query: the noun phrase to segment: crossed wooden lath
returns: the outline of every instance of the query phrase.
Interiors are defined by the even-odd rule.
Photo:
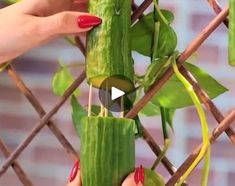
[[[0,177],[4,174],[10,166],[11,166],[14,171],[24,186],[32,186],[33,184],[27,176],[17,161],[17,159],[21,153],[25,150],[35,137],[43,128],[47,125],[51,131],[56,137],[66,151],[74,160],[79,158],[78,154],[57,126],[51,119],[63,105],[72,94],[77,87],[86,79],[85,70],[82,71],[82,72],[65,92],[52,109],[46,113],[38,100],[31,91],[25,84],[11,65],[6,68],[8,74],[19,90],[24,95],[34,108],[38,114],[40,118],[28,135],[17,147],[14,151],[11,152],[0,137],[0,149],[5,157],[6,158],[0,168]],[[208,24],[187,47],[177,60],[180,71],[184,76],[192,85],[197,95],[206,108],[215,118],[218,124],[214,129],[210,136],[210,141],[212,145],[218,137],[224,132],[226,133],[233,145],[235,145],[235,132],[229,127],[235,119],[235,110],[233,110],[225,117],[216,106],[209,98],[205,91],[200,87],[191,73],[182,65],[201,45],[214,31],[222,22],[228,27],[228,7],[222,9],[216,0],[208,0],[209,4],[213,9],[217,15]],[[173,74],[173,69],[169,68],[153,85],[139,101],[126,115],[127,118],[134,118],[138,113],[142,109],[170,78]],[[174,166],[166,156],[162,159],[162,163],[169,173],[171,177],[166,184],[166,186],[173,186],[188,168],[197,156],[200,151],[201,145],[195,148],[179,168],[174,167]],[[133,23],[141,17],[146,9],[151,5],[152,0],[145,0],[139,7],[133,2],[132,10],[133,8],[132,21]],[[161,148],[154,140],[147,130],[143,126],[143,137],[157,157],[161,152]],[[85,56],[86,51],[84,45],[78,36],[75,38],[77,46]]]

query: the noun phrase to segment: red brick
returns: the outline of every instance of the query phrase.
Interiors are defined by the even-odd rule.
[[[228,186],[234,186],[235,184],[235,172],[229,172],[228,175]]]
[[[231,98],[229,99],[234,99],[235,92],[234,79],[230,78],[231,79],[227,78],[222,78],[224,79],[220,79],[220,83],[225,86],[228,90],[226,93],[226,97]],[[235,103],[234,101],[234,105],[235,107]],[[227,111],[227,108],[226,109]]]
[[[213,157],[223,157],[225,159],[229,158],[230,159],[235,159],[235,149],[234,147],[229,140],[225,141],[220,141],[218,140],[217,142],[213,144],[212,149]]]
[[[161,127],[160,129],[156,128],[150,128],[148,127],[146,128],[147,130],[151,135],[155,141],[159,144],[163,144],[163,139]]]
[[[190,20],[191,25],[190,26],[193,31],[199,32],[206,27],[215,16],[214,14],[210,14],[198,12],[194,13],[193,13],[189,16],[191,16],[191,22]],[[227,33],[227,29],[222,23],[217,29],[216,31]]]
[[[200,138],[198,139],[192,138],[188,138],[186,142],[187,142],[186,147],[187,150],[186,151],[187,153],[191,153],[195,148],[201,144],[201,139]]]
[[[34,186],[52,186],[57,184],[55,183],[57,183],[55,178],[53,178],[43,177],[39,175],[36,175],[32,176],[31,174],[30,178],[33,183]]]
[[[22,131],[28,131],[32,129],[34,125],[37,121],[38,119],[34,117],[29,117],[16,115],[10,114],[0,114],[0,126],[1,130],[7,129],[8,130],[10,129]]]
[[[34,152],[33,161],[36,163],[48,163],[53,164],[68,165],[73,164],[73,163],[70,157],[62,147],[60,148],[59,146],[57,147],[52,148],[48,147],[43,147],[43,144],[42,146],[34,148]]]
[[[87,86],[83,88],[82,87],[80,95],[77,98],[80,104],[84,106],[87,106],[88,104],[88,103],[89,87]],[[93,87],[92,102],[94,104],[95,104],[99,105],[100,103],[97,89],[94,89]]]
[[[144,166],[142,167],[151,168],[152,164],[153,166],[154,160],[154,159],[147,158],[143,157],[136,157],[136,167],[141,166],[139,165],[143,165]]]
[[[206,64],[204,63],[208,64],[209,63],[215,65],[219,63],[219,47],[215,45],[214,46],[212,45],[203,45],[198,49],[197,54],[196,61],[201,62],[199,63]]]
[[[56,103],[59,99],[59,97],[54,95],[51,89],[50,90],[50,85],[48,85],[48,88],[35,88],[31,89],[34,95],[42,105],[43,107],[43,103],[48,103],[46,104],[51,103],[56,104]]]
[[[56,116],[54,120],[53,118],[53,123],[64,133],[62,134],[71,135],[72,133],[75,134],[74,131],[75,130],[73,124],[71,120],[70,114],[68,114],[68,118],[67,120],[65,119],[66,120],[57,119]]]
[[[187,183],[191,186],[198,186],[200,185],[201,177],[202,170],[198,168],[196,168],[190,175],[187,180]],[[206,186],[213,186],[214,182],[215,172],[214,174],[213,170],[210,170],[210,172],[208,180],[208,185]]]
[[[186,109],[185,119],[186,123],[187,121],[190,126],[192,123],[197,125],[200,126],[200,121],[195,108],[194,107],[190,107]],[[206,114],[206,118],[209,126],[214,127],[216,127],[217,123],[218,122],[214,119],[213,115],[206,110],[204,106],[204,110]]]
[[[227,158],[231,159],[235,159],[234,153],[235,155],[235,150],[230,142],[231,141],[221,141],[218,139],[211,147],[211,156],[214,157],[222,158],[227,159]],[[200,143],[201,145],[201,139],[189,138],[187,140],[187,152],[192,152]]]
[[[22,99],[22,95],[18,90],[17,88],[11,85],[7,86],[1,85],[0,83],[0,100],[16,102],[18,102]]]
[[[4,174],[0,177],[0,185],[3,186],[18,186],[22,185],[17,176],[11,171],[11,172],[10,174],[8,170],[8,172]]]
[[[3,139],[1,139],[11,153],[13,151],[17,148],[18,144],[14,143],[12,143]],[[4,156],[3,155],[1,151],[0,149],[0,157],[4,157],[4,158],[6,157]]]

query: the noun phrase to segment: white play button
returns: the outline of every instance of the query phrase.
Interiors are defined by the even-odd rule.
[[[112,101],[115,100],[120,97],[126,94],[125,93],[125,92],[121,90],[114,87],[112,87],[111,90],[111,97]]]
[[[118,112],[127,111],[131,109],[133,104],[135,101],[135,96],[136,89],[132,81],[127,78],[123,76],[118,76],[114,75],[109,77],[102,81],[102,82],[99,88],[99,98],[102,105],[107,109],[112,112]]]

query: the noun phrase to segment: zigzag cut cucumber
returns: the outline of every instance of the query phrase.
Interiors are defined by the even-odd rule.
[[[93,117],[87,117],[83,118],[81,125],[80,138],[81,143],[80,154],[80,163],[82,183],[83,186],[120,186],[124,180],[127,175],[135,169],[135,140],[134,129],[135,125],[134,120],[121,118],[103,117],[99,117],[95,116]]]
[[[102,20],[102,24],[92,30],[88,33],[87,40],[86,72],[87,78],[88,83],[95,87],[99,88],[101,84],[104,79],[110,76],[116,76],[116,81],[119,83],[124,85],[126,90],[130,90],[130,85],[133,78],[134,71],[132,58],[131,57],[130,27],[131,25],[131,0],[89,0],[89,13],[99,16]]]

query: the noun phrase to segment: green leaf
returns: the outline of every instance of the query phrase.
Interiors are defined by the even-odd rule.
[[[135,127],[136,125],[135,130],[135,135],[136,139],[143,136],[143,131],[142,124],[138,115],[137,115],[132,119],[135,120]]]
[[[172,28],[172,27],[161,24],[160,29],[158,45],[158,50],[157,48],[158,56],[156,57],[161,57],[168,56],[172,54],[176,48],[177,44],[177,36],[175,32]]]
[[[161,11],[164,16],[167,20],[170,25],[174,20],[174,15],[171,11],[162,9]]]
[[[142,185],[147,186],[164,186],[165,184],[164,185],[164,180],[162,176],[154,171],[149,169],[144,169],[144,184]]]
[[[100,112],[100,106],[96,105],[92,105],[91,108],[91,112],[92,116],[99,116]],[[111,117],[114,115],[109,111],[108,112],[108,116]]]
[[[154,104],[150,101],[149,101],[140,112],[140,114],[151,117],[152,116],[160,115],[160,109],[158,105]]]
[[[146,15],[139,20],[131,29],[131,38],[132,50],[136,51],[146,56],[151,56],[152,52],[152,43],[154,35],[154,27],[155,25],[153,17],[153,13],[149,13],[151,14]],[[172,53],[173,53],[176,47],[177,43],[177,37],[173,29],[169,26],[162,23],[160,25],[159,37],[158,40],[157,55],[156,57],[168,56]],[[168,22],[171,22],[174,18],[172,13],[166,10],[162,10],[163,15],[167,18]]]
[[[175,109],[173,109],[165,108],[166,119],[167,123],[170,127],[173,132],[174,132],[173,123],[173,117],[175,113]]]
[[[61,64],[58,70],[54,75],[52,81],[52,90],[54,94],[58,96],[62,96],[66,89],[71,85],[74,80],[74,79],[67,68],[67,67]],[[77,88],[74,92],[75,95],[78,95],[79,93],[79,89]]]
[[[153,61],[148,67],[143,79],[142,86],[144,87],[145,91],[148,90],[151,85],[153,85],[156,80],[168,69],[171,64],[171,61],[167,59],[170,59],[166,57],[163,58],[160,58]]]
[[[80,131],[81,121],[83,117],[87,116],[87,112],[86,111],[79,103],[74,95],[71,96],[71,101],[70,101],[72,109],[72,120],[75,128],[78,135],[80,136]]]
[[[177,108],[181,108],[193,105],[192,101],[182,84],[174,74],[161,89],[157,94],[153,97],[152,102],[157,105],[160,105],[166,108],[171,108],[175,109]],[[201,69],[192,64],[188,63],[185,63],[185,67],[189,70],[198,82],[200,86],[204,89],[211,99],[212,99],[227,91],[227,89],[216,81],[215,79]]]

